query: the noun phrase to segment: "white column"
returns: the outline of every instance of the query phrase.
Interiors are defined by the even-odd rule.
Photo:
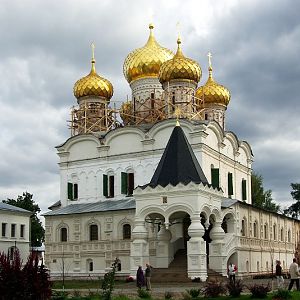
[[[206,251],[205,245],[205,241],[203,240],[204,230],[200,220],[200,214],[196,214],[191,217],[191,224],[188,229],[188,233],[191,239],[187,242],[188,270],[188,275],[191,279],[198,278],[202,281],[206,281],[207,277]]]
[[[171,259],[170,254],[170,241],[172,237],[172,235],[169,229],[166,229],[166,225],[164,224],[160,226],[162,227],[158,233],[157,237],[158,241],[157,248],[156,257],[156,261],[157,267],[162,268],[168,268]]]
[[[226,256],[224,252],[225,245],[224,241],[225,235],[225,233],[221,226],[221,221],[216,221],[210,233],[210,237],[212,240],[210,244],[209,265],[210,268],[217,272],[223,274],[221,275],[226,276],[227,272],[226,260]]]
[[[130,270],[131,276],[135,277],[139,265],[144,266],[148,263],[149,263],[149,249],[148,236],[148,232],[145,226],[145,221],[140,219],[136,219],[135,222],[135,226],[132,232],[133,240],[131,243],[130,258]]]

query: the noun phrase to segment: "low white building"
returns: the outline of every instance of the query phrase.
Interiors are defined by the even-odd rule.
[[[25,263],[30,252],[30,216],[33,213],[24,209],[0,202],[0,221],[1,225],[0,246],[0,252],[7,254],[12,258],[15,250],[18,249],[22,260]]]
[[[113,94],[113,88],[110,82],[96,74],[94,54],[90,73],[75,83],[74,92],[79,106],[72,110],[71,130],[73,135],[57,148],[60,159],[60,201],[52,206],[51,211],[45,214],[46,235],[45,240],[45,259],[52,276],[61,276],[63,271],[71,276],[103,275],[117,256],[121,262],[120,275],[135,275],[137,266],[149,262],[156,268],[167,269],[179,259],[186,260],[186,267],[180,270],[190,278],[199,278],[206,280],[210,270],[225,276],[229,260],[235,263],[241,276],[265,272],[270,272],[275,260],[282,260],[284,269],[291,262],[298,244],[300,228],[299,222],[287,217],[255,208],[251,204],[251,178],[253,155],[249,143],[240,140],[233,132],[225,131],[225,112],[231,97],[228,89],[213,80],[211,61],[209,55],[209,78],[205,84],[198,87],[202,72],[198,63],[184,56],[181,49],[181,39],[177,40],[178,48],[176,54],[158,44],[153,35],[153,25],[150,25],[150,36],[145,46],[130,53],[124,62],[124,74],[132,89],[132,100],[124,103],[119,111],[109,107],[109,101]],[[123,124],[118,123],[118,113],[123,118]]]

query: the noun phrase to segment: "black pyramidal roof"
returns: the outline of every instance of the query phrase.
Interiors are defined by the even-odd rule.
[[[164,187],[171,183],[174,187],[179,183],[187,184],[190,182],[200,183],[201,182],[206,185],[208,182],[198,161],[185,135],[183,130],[180,126],[176,126],[173,130],[167,145],[150,183],[145,186],[157,187],[155,186],[159,185]]]

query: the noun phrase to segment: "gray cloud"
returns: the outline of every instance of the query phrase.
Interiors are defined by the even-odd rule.
[[[266,189],[272,189],[274,197],[282,204],[290,202],[290,182],[300,182],[299,141],[300,126],[298,118],[300,112],[298,86],[300,71],[299,57],[300,23],[297,14],[300,4],[290,1],[211,1],[188,1],[184,4],[180,1],[81,1],[14,1],[9,0],[1,2],[0,13],[0,86],[1,128],[0,194],[2,198],[14,197],[26,190],[34,194],[36,200],[44,210],[59,197],[58,159],[53,148],[69,137],[66,121],[69,117],[70,107],[76,103],[72,91],[75,81],[90,71],[90,43],[94,41],[96,46],[97,71],[113,83],[115,91],[113,101],[123,101],[131,92],[122,74],[123,62],[127,54],[135,48],[143,46],[148,37],[148,25],[152,15],[155,26],[155,37],[164,46],[176,51],[177,25],[179,20],[184,54],[198,61],[203,69],[203,76],[200,84],[204,84],[207,77],[207,51],[213,52],[214,79],[230,88],[232,99],[227,112],[227,129],[235,132],[241,140],[246,140],[251,144],[255,157],[254,169],[263,175]]]

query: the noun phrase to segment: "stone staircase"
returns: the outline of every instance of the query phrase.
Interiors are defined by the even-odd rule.
[[[178,283],[191,282],[191,279],[187,275],[187,254],[185,248],[177,251],[175,255],[174,260],[170,263],[169,268],[154,268],[152,273],[151,282],[158,283]],[[220,281],[227,280],[222,275],[214,271],[215,270],[208,269],[208,280],[216,280]]]
[[[169,268],[154,268],[152,273],[151,282],[167,283],[172,282],[191,282],[191,281],[187,276],[187,259],[186,250],[182,249],[177,251],[175,255],[174,260],[170,263]]]

